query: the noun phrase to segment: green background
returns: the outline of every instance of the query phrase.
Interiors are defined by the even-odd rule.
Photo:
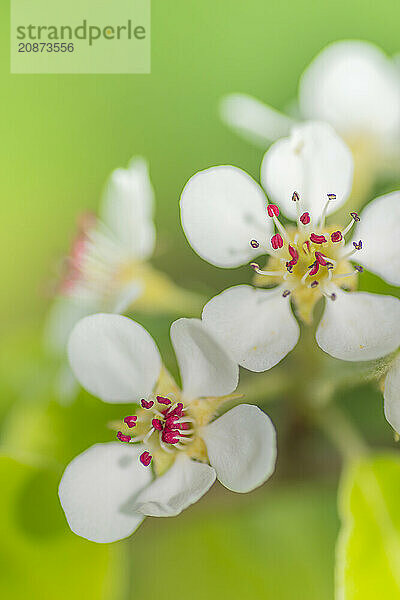
[[[73,236],[77,213],[97,207],[101,190],[110,172],[137,154],[147,157],[156,193],[158,246],[154,263],[184,286],[210,295],[250,276],[246,270],[224,271],[211,267],[197,257],[188,246],[179,225],[178,198],[183,185],[195,171],[217,164],[237,164],[257,177],[262,153],[228,131],[218,119],[217,104],[223,93],[246,91],[281,109],[296,95],[298,77],[314,55],[327,43],[340,38],[360,38],[375,42],[390,54],[400,51],[398,28],[400,5],[397,0],[298,1],[152,0],[152,73],[148,75],[9,75],[9,8],[4,1],[0,7],[1,53],[1,193],[0,216],[1,296],[0,412],[3,449],[17,460],[5,458],[1,465],[0,516],[0,591],[17,599],[123,598],[174,599],[179,594],[193,599],[209,597],[323,600],[333,599],[334,546],[339,525],[335,498],[339,459],[319,434],[298,423],[290,408],[273,407],[271,414],[278,426],[282,456],[274,482],[246,496],[233,495],[215,485],[206,498],[176,519],[148,519],[131,540],[101,547],[75,537],[66,526],[55,494],[61,468],[78,452],[95,442],[111,439],[105,422],[120,415],[121,407],[106,407],[83,392],[76,403],[66,408],[51,400],[43,373],[51,368],[41,356],[41,331],[58,265]],[[391,443],[377,391],[365,386],[340,398],[373,443]],[[167,318],[147,319],[146,324],[171,359]],[[381,284],[371,278],[376,292]]]

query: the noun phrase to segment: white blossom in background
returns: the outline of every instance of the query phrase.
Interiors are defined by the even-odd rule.
[[[246,137],[261,144],[265,148],[273,141],[288,134],[292,126],[301,120],[320,120],[331,124],[350,146],[355,159],[356,193],[362,195],[366,193],[374,179],[382,171],[399,171],[400,149],[400,70],[394,59],[389,58],[380,48],[366,41],[347,40],[331,43],[318,54],[304,71],[299,83],[297,107],[293,110],[295,117],[285,115],[246,94],[231,94],[224,98],[221,105],[221,116],[227,124]]]
[[[326,219],[346,201],[351,189],[353,167],[351,152],[329,124],[308,122],[294,128],[290,136],[274,143],[264,157],[260,176],[271,202],[267,204],[263,190],[247,173],[233,166],[218,166],[197,173],[186,184],[181,197],[181,222],[189,243],[202,258],[219,267],[232,268],[245,264],[261,255],[267,255],[267,265],[262,269],[258,263],[250,263],[256,274],[254,284],[272,289],[260,289],[247,285],[234,286],[211,299],[204,307],[202,320],[239,364],[253,371],[264,371],[274,366],[297,344],[300,330],[292,309],[303,322],[310,323],[313,317],[313,308],[318,300],[325,299],[325,310],[316,332],[316,340],[321,349],[333,357],[348,361],[375,360],[396,350],[400,342],[400,301],[395,297],[356,291],[358,277],[364,266],[393,285],[400,285],[400,191],[376,199],[367,206],[360,216],[354,212],[350,213],[348,226],[341,228],[333,222],[327,224]],[[293,223],[285,226],[279,218],[281,210]],[[356,222],[357,227],[354,235],[351,230]]]
[[[268,416],[255,406],[240,404],[215,420],[215,415],[224,402],[231,400],[238,383],[238,366],[198,319],[179,319],[171,325],[171,339],[180,368],[182,391],[164,368],[156,344],[144,328],[127,317],[108,314],[86,316],[75,326],[69,340],[69,358],[75,375],[86,389],[106,402],[140,403],[122,421],[117,436],[120,441],[94,445],[73,460],[66,468],[59,487],[59,497],[70,527],[76,534],[96,542],[112,542],[130,535],[146,516],[175,516],[205,494],[217,478],[227,488],[236,492],[247,492],[261,485],[273,474],[276,457],[276,438],[274,428]]]
[[[400,434],[400,353],[398,353],[393,360],[385,378],[384,385],[384,411],[386,419],[397,433]]]
[[[51,308],[47,321],[45,333],[46,345],[54,355],[64,358],[59,374],[58,393],[67,399],[77,391],[77,384],[70,371],[65,356],[68,337],[74,324],[83,316],[99,312],[123,313],[129,310],[156,313],[176,312],[189,313],[198,308],[198,299],[194,294],[179,288],[164,274],[153,268],[149,262],[155,248],[155,228],[153,220],[154,206],[154,192],[150,180],[146,161],[141,158],[133,158],[126,169],[119,168],[112,173],[107,183],[100,208],[99,217],[87,214],[80,219],[79,230],[67,259],[65,273],[56,299]]]

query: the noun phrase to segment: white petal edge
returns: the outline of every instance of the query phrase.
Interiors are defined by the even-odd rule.
[[[368,204],[363,210],[360,216],[361,220],[357,225],[354,240],[362,239],[363,247],[353,258],[368,269],[381,277],[391,285],[400,286],[400,190],[379,197]]]
[[[260,290],[247,285],[240,285],[228,289],[213,298],[205,305],[202,315],[202,319],[206,327],[213,333],[223,346],[241,366],[252,371],[259,372],[267,370],[279,363],[297,343],[300,331],[299,326],[292,313],[288,299],[282,297],[282,290]]]
[[[383,51],[372,43],[358,40],[345,40],[330,44],[319,53],[304,72],[299,85],[299,96],[300,108],[304,118],[318,119],[331,123],[340,133],[372,135],[378,137],[397,137],[400,126],[400,76],[394,61],[388,58]]]
[[[221,119],[229,126],[235,130],[241,135],[250,141],[256,143],[265,149],[271,142],[288,134],[295,121],[273,108],[246,94],[234,93],[226,96],[221,100],[220,107],[220,111]]]
[[[148,516],[165,517],[178,515],[183,510],[198,500],[207,492],[214,482],[216,477],[215,470],[207,464],[193,461],[185,455],[179,455],[170,469],[163,475],[155,479],[153,483],[139,494],[133,506],[134,510]]]
[[[222,347],[200,319],[181,318],[173,323],[171,327],[171,339],[177,358],[180,369],[182,384],[182,390],[186,398],[192,399],[201,397],[212,396],[216,397],[226,395],[234,391],[238,384],[239,372],[238,365]]]
[[[60,296],[54,301],[49,310],[45,324],[44,335],[44,340],[45,346],[52,354],[60,356],[65,355],[69,336],[73,328],[78,321],[84,317],[95,312],[95,307],[87,302],[74,298]]]
[[[155,229],[153,221],[154,203],[154,193],[149,176],[147,162],[142,158],[136,157],[131,160],[127,169],[120,168],[113,171],[106,185],[99,215],[105,224],[125,250],[133,257],[143,260],[149,257],[153,253],[155,242]]]
[[[67,520],[72,531],[78,535],[94,542],[103,543],[113,542],[128,536],[138,527],[144,518],[142,514],[123,510],[124,503],[132,500],[152,479],[151,471],[139,463],[139,456],[144,448],[113,443],[96,444],[72,460],[65,470],[59,486],[59,498]]]
[[[155,342],[150,335],[142,326],[128,318],[120,315],[100,313],[86,317],[77,323],[71,334],[68,345],[68,354],[71,367],[75,375],[83,387],[89,392],[107,402],[136,402],[150,394],[159,376],[161,368],[161,358]]]
[[[384,411],[386,419],[396,432],[400,434],[400,355],[398,355],[393,362],[386,376],[384,387]]]
[[[323,351],[336,358],[348,361],[360,361],[373,360],[387,355],[397,349],[400,344],[400,300],[391,296],[387,296],[362,292],[345,292],[336,287],[335,292],[337,296],[335,301],[327,300],[324,313],[317,330],[316,335],[317,343]]]
[[[216,471],[218,480],[230,490],[243,493],[248,492],[263,484],[274,472],[276,459],[276,436],[275,429],[269,417],[256,406],[243,404],[232,409],[203,429],[201,433],[206,445],[210,463]]]
[[[329,124],[318,122],[308,122],[293,127],[290,136],[279,140],[273,144],[264,156],[261,167],[261,181],[271,201],[279,206],[284,214],[291,219],[296,219],[297,211],[296,203],[292,201],[293,192],[297,190],[301,200],[301,212],[309,211],[313,218],[314,224],[318,221],[328,199],[327,194],[336,194],[336,200],[330,203],[327,214],[334,212],[346,201],[351,191],[353,178],[353,160],[351,152],[343,140],[338,136]]]
[[[266,253],[259,249],[253,249],[250,244],[251,240],[259,238],[263,240],[272,234],[273,225],[266,215],[265,205],[266,199],[262,188],[246,173],[240,169],[232,166],[217,166],[197,173],[185,184],[180,201],[182,227],[191,246],[202,258],[216,266],[230,268],[240,266],[261,253]]]

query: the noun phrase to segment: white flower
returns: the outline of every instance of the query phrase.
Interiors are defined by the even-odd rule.
[[[384,410],[386,419],[397,433],[400,434],[400,352],[394,359],[386,375],[384,383]]]
[[[370,43],[364,41],[346,40],[332,43],[320,52],[303,73],[299,85],[297,113],[300,119],[320,120],[331,124],[352,148],[356,162],[356,180],[363,179],[364,191],[376,172],[388,167],[398,168],[400,136],[400,72],[394,60],[387,57],[381,49]],[[221,106],[222,119],[246,137],[266,145],[280,137],[287,135],[297,119],[289,117],[249,96],[242,94],[231,94],[224,99]]]
[[[144,312],[176,312],[177,305],[182,312],[193,310],[198,301],[190,292],[177,288],[166,275],[154,269],[148,262],[154,250],[155,242],[155,229],[153,220],[154,204],[154,193],[149,177],[147,163],[141,158],[133,158],[127,169],[118,168],[112,173],[105,189],[98,219],[93,215],[87,215],[81,220],[79,231],[67,260],[65,276],[60,287],[60,292],[51,309],[47,321],[45,335],[47,345],[53,354],[64,356],[69,334],[74,324],[83,316],[99,312],[123,313],[132,308]],[[74,392],[73,378],[66,363],[60,371],[59,393],[68,395],[68,391]]]
[[[66,468],[59,487],[59,496],[70,527],[77,534],[97,542],[111,542],[130,535],[146,516],[172,516],[178,514],[208,491],[216,478],[229,489],[238,492],[247,492],[262,484],[273,473],[276,455],[275,430],[269,418],[259,408],[249,405],[239,405],[213,421],[216,411],[236,388],[238,381],[238,367],[198,319],[179,319],[171,325],[171,340],[179,363],[182,382],[182,392],[162,366],[160,355],[153,340],[143,327],[126,317],[108,314],[86,316],[75,327],[69,340],[69,356],[73,371],[83,386],[106,402],[142,403],[136,414],[126,416],[117,436],[121,443],[96,444],[74,459]]]
[[[345,202],[351,189],[352,163],[350,151],[329,125],[320,123],[308,123],[294,128],[292,135],[273,144],[264,157],[261,173],[263,184],[274,204],[265,204],[264,192],[253,179],[243,171],[231,166],[219,166],[197,173],[187,183],[181,196],[181,220],[188,241],[200,256],[216,266],[230,268],[245,264],[259,255],[268,255],[268,267],[263,271],[256,262],[251,265],[256,272],[256,285],[277,287],[263,291],[244,284],[228,289],[208,302],[203,311],[203,321],[239,364],[253,371],[263,371],[277,364],[298,342],[299,326],[291,311],[290,298],[298,315],[304,322],[311,322],[314,304],[322,297],[326,298],[326,307],[316,333],[317,344],[331,356],[348,361],[374,360],[396,350],[400,341],[400,302],[397,298],[362,292],[350,292],[356,285],[361,266],[352,267],[350,261],[356,260],[394,285],[400,285],[400,191],[379,197],[364,209],[353,243],[346,245],[345,240],[359,216],[352,212],[349,225],[343,229],[333,224],[325,225],[325,218]],[[283,226],[278,217],[278,203],[286,216],[296,221],[295,225]]]

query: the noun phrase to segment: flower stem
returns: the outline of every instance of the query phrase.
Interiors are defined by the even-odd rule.
[[[314,420],[320,427],[331,441],[341,455],[344,461],[353,460],[367,454],[369,450],[364,441],[343,412],[336,405],[330,404],[319,411],[315,411],[313,415]]]

